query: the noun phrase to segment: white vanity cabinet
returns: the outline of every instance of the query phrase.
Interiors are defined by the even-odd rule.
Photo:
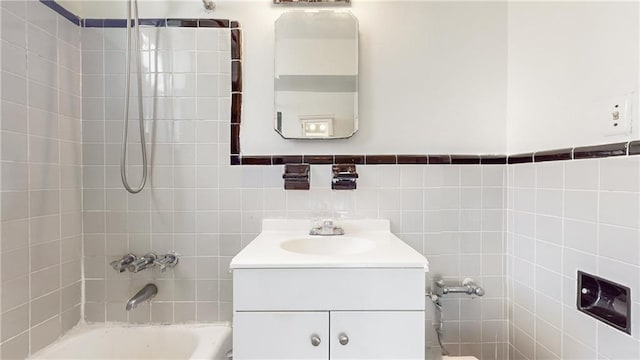
[[[425,272],[429,269],[427,260],[391,233],[388,220],[356,220],[344,223],[344,237],[309,237],[309,222],[296,220],[264,220],[262,233],[233,259],[230,266],[233,273],[233,356],[235,360],[425,360]]]
[[[290,360],[324,360],[329,359],[329,312],[239,312],[234,314],[234,359],[259,360],[275,359]]]
[[[417,359],[424,360],[424,312],[416,311],[407,312],[397,311],[335,311],[330,312],[239,312],[234,315],[234,359],[243,360],[265,360],[269,359],[288,360],[342,360],[357,359],[384,360]]]
[[[423,360],[425,355],[424,269],[346,269],[234,269],[234,360],[263,360],[274,359],[304,360],[308,359],[339,360],[357,359],[380,360]]]
[[[425,360],[425,320],[424,311],[366,311],[340,312],[330,312],[330,355],[329,359],[336,360],[363,359],[380,360],[402,359]]]

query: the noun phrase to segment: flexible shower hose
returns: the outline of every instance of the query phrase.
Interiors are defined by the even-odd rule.
[[[147,178],[147,155],[145,137],[142,90],[142,78],[140,48],[139,17],[137,0],[133,0],[135,21],[133,26],[135,30],[136,63],[137,67],[138,109],[138,115],[143,171],[140,183],[137,188],[130,187],[127,177],[127,153],[128,135],[129,113],[130,88],[131,86],[131,58],[132,54],[131,49],[131,10],[132,0],[128,0],[127,7],[127,14],[126,69],[126,79],[124,109],[124,121],[122,134],[121,155],[120,163],[121,177],[124,186],[127,191],[133,194],[141,192],[146,184]]]

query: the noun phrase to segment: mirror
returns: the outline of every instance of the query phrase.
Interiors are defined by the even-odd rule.
[[[358,130],[358,23],[356,18],[348,12],[322,11],[295,11],[284,13],[275,23],[275,130],[287,139],[338,139],[351,137]]]

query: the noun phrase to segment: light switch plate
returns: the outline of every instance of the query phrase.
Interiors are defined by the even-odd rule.
[[[606,103],[601,105],[602,112],[599,118],[603,125],[604,131],[604,135],[608,136],[627,135],[632,133],[633,103],[633,93],[611,98]]]

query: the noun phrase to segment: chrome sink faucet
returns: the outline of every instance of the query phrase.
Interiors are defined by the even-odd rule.
[[[158,289],[156,285],[152,283],[146,285],[139,291],[128,301],[126,306],[126,310],[129,311],[136,308],[139,304],[146,301],[150,301],[151,299],[157,295]]]
[[[340,227],[335,225],[334,221],[331,219],[323,219],[320,226],[312,228],[309,233],[310,235],[321,236],[325,236],[344,235],[344,229]]]

